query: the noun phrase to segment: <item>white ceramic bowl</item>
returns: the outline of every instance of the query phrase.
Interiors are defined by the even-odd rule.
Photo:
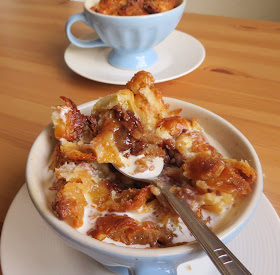
[[[53,150],[55,141],[52,123],[43,130],[34,143],[32,147],[28,158],[26,174],[27,185],[30,196],[36,208],[44,219],[62,239],[74,248],[79,250],[112,269],[119,274],[129,274],[127,267],[134,274],[176,274],[177,266],[182,263],[204,255],[197,243],[168,248],[152,249],[140,249],[123,247],[119,247],[112,244],[104,243],[90,237],[82,234],[64,222],[59,220],[52,211],[46,196],[47,189],[49,185],[45,172],[48,166],[49,159]],[[232,209],[227,218],[221,225],[216,228],[216,233],[220,239],[226,242],[233,238],[242,228],[248,221],[252,215],[256,207],[262,192],[263,184],[263,180],[262,171],[259,159],[254,149],[250,143],[237,129],[224,119],[213,113],[201,107],[182,101],[170,98],[165,98],[165,102],[170,104],[171,109],[183,108],[181,115],[187,118],[197,118],[204,129],[209,140],[218,150],[226,156],[234,158],[247,160],[250,164],[257,171],[258,177],[256,184],[252,187],[252,192],[242,200],[242,202]],[[95,101],[78,106],[82,113],[89,114]]]

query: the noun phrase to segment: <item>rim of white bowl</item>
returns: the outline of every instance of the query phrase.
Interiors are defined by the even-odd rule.
[[[31,160],[34,150],[35,145],[43,134],[44,136],[53,123],[51,123],[40,133],[33,144],[28,157],[26,171],[26,179],[28,191],[32,201],[37,210],[44,219],[51,227],[65,238],[88,249],[93,248],[104,252],[135,257],[157,257],[177,255],[190,252],[198,247],[197,243],[165,248],[150,249],[140,248],[134,248],[118,246],[100,241],[83,234],[79,232],[63,221],[60,221],[50,210],[46,205],[42,205],[37,199],[35,189],[37,183],[32,180],[31,173],[32,168],[30,165]],[[166,103],[176,104],[190,106],[204,112],[233,130],[239,137],[249,150],[252,156],[258,176],[252,196],[249,204],[246,208],[233,224],[216,235],[222,240],[224,240],[228,238],[244,226],[251,217],[254,212],[262,194],[263,184],[263,177],[261,165],[256,151],[246,137],[236,128],[229,122],[213,112],[194,104],[185,101],[167,97],[163,97]],[[98,100],[94,100],[80,105],[78,107],[81,111],[86,108],[93,105]]]

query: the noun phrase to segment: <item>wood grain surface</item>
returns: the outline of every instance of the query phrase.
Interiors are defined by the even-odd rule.
[[[0,226],[2,226],[10,204],[25,181],[25,170],[27,157],[33,142],[42,129],[50,122],[51,106],[62,103],[58,96],[65,95],[78,104],[86,102],[117,91],[121,86],[103,84],[86,79],[72,72],[64,63],[64,52],[69,43],[64,32],[64,25],[69,16],[82,10],[82,3],[59,0],[0,0],[0,121],[0,149],[1,153],[0,168],[1,177],[0,188]],[[239,129],[249,140],[257,151],[262,164],[264,175],[264,193],[280,215],[280,183],[278,174],[280,158],[280,23],[191,14],[185,14],[176,29],[192,35],[202,42],[206,50],[206,58],[202,65],[192,73],[171,81],[157,84],[165,96],[173,97],[199,105],[212,111],[223,117]],[[77,36],[91,31],[81,23],[77,23],[72,29]]]

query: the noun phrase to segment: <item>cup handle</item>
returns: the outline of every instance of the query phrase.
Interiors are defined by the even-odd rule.
[[[84,13],[79,13],[72,15],[67,21],[65,27],[66,34],[71,43],[79,47],[86,48],[100,47],[104,47],[108,46],[100,39],[91,40],[87,41],[81,40],[73,36],[73,35],[71,32],[71,28],[72,24],[79,21],[83,22],[87,25],[89,25],[86,20],[85,15]]]

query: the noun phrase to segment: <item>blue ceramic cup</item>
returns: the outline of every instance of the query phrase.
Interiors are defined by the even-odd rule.
[[[118,16],[106,15],[95,12],[90,9],[93,6],[98,3],[98,0],[86,0],[84,6],[84,12],[75,14],[70,17],[66,23],[66,34],[71,43],[79,47],[87,48],[100,47],[109,47],[113,48],[108,57],[109,64],[119,68],[136,70],[149,67],[155,63],[158,58],[156,53],[153,48],[161,42],[175,29],[181,18],[186,4],[186,0],[177,0],[177,5],[174,9],[164,12],[155,14],[136,16]],[[96,40],[84,41],[73,36],[71,29],[72,24],[79,21],[83,22],[94,30],[100,38]]]

